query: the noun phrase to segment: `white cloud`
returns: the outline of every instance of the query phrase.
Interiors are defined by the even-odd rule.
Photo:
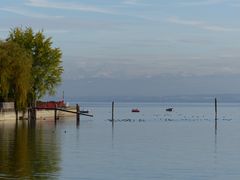
[[[25,4],[29,6],[35,7],[48,8],[56,9],[71,10],[81,11],[88,12],[102,13],[107,14],[114,13],[109,10],[108,10],[94,6],[89,5],[85,5],[77,3],[73,3],[67,2],[69,3],[59,2],[50,2],[47,0],[28,0]]]
[[[0,11],[4,11],[20,15],[29,17],[40,18],[62,18],[62,16],[52,16],[44,14],[37,13],[28,11],[28,10],[23,9],[14,7],[3,7],[5,8],[0,8]]]
[[[138,0],[126,0],[122,2],[125,4],[134,5],[138,3]]]
[[[168,19],[167,17],[167,22],[173,23],[176,24],[190,26],[206,30],[217,32],[227,32],[240,31],[240,29],[238,28],[230,28],[222,26],[209,24],[203,21],[191,20],[186,20],[180,19],[177,17],[169,17]]]
[[[115,58],[114,60],[110,57],[75,57],[74,61],[69,57],[63,57],[69,60],[66,62],[66,72],[69,78],[81,77],[82,78],[90,77],[107,78],[126,78],[147,77],[151,77],[160,76],[165,74],[174,75],[182,75],[186,76],[191,75],[201,76],[210,75],[225,74],[229,75],[234,74],[239,74],[240,61],[238,63],[238,56],[233,58],[225,57],[220,58],[220,55],[201,55],[197,54],[195,55],[189,55],[185,56],[175,55],[163,55],[154,57],[150,57],[146,63],[146,57],[135,57],[131,58],[127,57],[123,57]],[[222,54],[224,55],[228,52],[224,52]]]
[[[230,6],[234,7],[238,7],[236,8],[240,7],[240,2],[234,2],[230,3]]]
[[[183,2],[179,3],[180,5],[187,6],[198,6],[213,5],[220,4],[228,1],[224,0],[200,0],[202,1],[197,1]]]

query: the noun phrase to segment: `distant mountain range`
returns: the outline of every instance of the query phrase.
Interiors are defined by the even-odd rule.
[[[82,97],[69,97],[65,99],[65,101],[74,102],[110,102],[114,100],[114,101],[123,102],[171,102],[182,103],[194,103],[194,102],[198,103],[202,103],[213,102],[215,98],[217,98],[219,102],[240,103],[240,94],[218,94],[216,95],[210,94],[206,95],[185,95],[165,96],[161,97],[141,96],[108,96],[102,97],[104,96],[98,97],[86,97],[88,96]]]
[[[183,76],[170,76],[169,75],[156,77],[146,78],[123,79],[109,78],[90,78],[71,80],[64,80],[63,84],[58,87],[57,94],[54,98],[50,97],[44,99],[54,99],[58,100],[62,99],[64,90],[65,100],[71,102],[81,102],[86,101],[110,102],[113,100],[121,102],[212,102],[216,96],[219,102],[240,102],[240,90],[239,75],[227,76]]]

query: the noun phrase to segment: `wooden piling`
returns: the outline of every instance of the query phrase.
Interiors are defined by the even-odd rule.
[[[80,123],[80,108],[78,104],[76,104],[76,115],[77,127]]]
[[[54,113],[54,117],[55,123],[56,125],[57,119],[57,105],[55,105]]]
[[[217,98],[215,98],[215,129],[217,129]]]
[[[112,101],[112,126],[114,126],[114,101]]]
[[[30,111],[28,107],[27,111],[28,113],[28,122],[30,119]]]

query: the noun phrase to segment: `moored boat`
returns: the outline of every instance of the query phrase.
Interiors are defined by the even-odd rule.
[[[133,111],[131,112],[138,112],[136,113],[140,112],[140,110],[136,108],[131,110]]]
[[[167,108],[166,111],[171,112],[173,111],[173,108]]]

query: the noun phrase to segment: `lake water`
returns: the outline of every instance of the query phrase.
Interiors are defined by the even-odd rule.
[[[27,121],[11,122],[0,122],[0,179],[72,179],[95,180],[112,180],[116,179],[121,180],[175,179],[186,180],[214,179],[219,180],[240,179],[240,104],[219,104],[218,111],[218,126],[216,131],[214,124],[214,104],[178,104],[174,103],[170,104],[148,103],[115,103],[115,120],[114,128],[109,120],[111,117],[111,103],[81,103],[81,107],[90,110],[94,117],[81,117],[80,127],[76,127],[76,121],[74,117],[61,119],[55,124],[53,119],[38,121],[35,127],[29,125]],[[141,113],[131,113],[131,108],[138,108]],[[174,107],[173,112],[166,112],[165,109],[169,107]]]

